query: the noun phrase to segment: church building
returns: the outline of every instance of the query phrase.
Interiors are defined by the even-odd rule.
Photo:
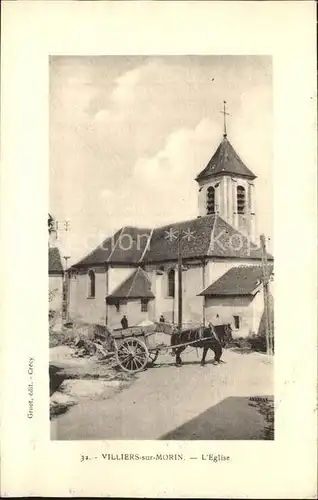
[[[178,262],[182,264],[182,322],[195,324],[219,321],[232,324],[233,336],[242,337],[259,333],[264,306],[262,284],[262,252],[256,243],[255,200],[255,176],[238,155],[230,142],[224,129],[223,139],[205,168],[196,177],[198,188],[198,214],[196,218],[155,228],[123,227],[69,269],[69,319],[106,325],[115,329],[121,327],[120,321],[125,313],[130,326],[137,325],[145,320],[158,321],[161,314],[169,322],[177,323],[179,318],[178,303]],[[273,256],[267,255],[270,273],[273,274]]]

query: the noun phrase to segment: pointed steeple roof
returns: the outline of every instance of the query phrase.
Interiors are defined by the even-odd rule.
[[[248,169],[239,156],[227,138],[225,133],[222,141],[216,150],[208,164],[198,175],[195,180],[198,181],[217,175],[228,174],[234,175],[251,179],[255,179],[256,177],[251,170]]]

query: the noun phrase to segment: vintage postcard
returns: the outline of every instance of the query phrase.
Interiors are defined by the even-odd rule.
[[[2,83],[3,206],[7,292],[5,296],[3,365],[4,369],[2,468],[2,495],[225,498],[314,498],[316,489],[315,434],[315,259],[315,157],[316,101],[314,53],[314,3],[305,2],[30,2],[4,6],[4,71]],[[17,229],[8,228],[9,213]],[[55,480],[46,472],[54,469]]]
[[[51,420],[52,440],[107,439],[253,440],[274,439],[274,363],[272,342],[274,337],[273,305],[274,257],[265,247],[273,245],[272,106],[272,58],[268,56],[50,56],[50,176],[49,253]],[[256,225],[265,236],[261,247]]]

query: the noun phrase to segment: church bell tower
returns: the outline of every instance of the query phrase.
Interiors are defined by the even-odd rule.
[[[226,112],[225,108],[226,102],[224,101],[224,108],[222,112],[224,115],[224,128],[223,139],[205,168],[198,175],[195,180],[197,181],[199,189],[198,197],[199,211],[199,216],[217,214],[232,226],[242,233],[249,237],[251,241],[255,241],[256,234],[255,207],[255,190],[254,181],[256,177],[251,170],[248,169],[236,152],[227,137],[226,122]]]

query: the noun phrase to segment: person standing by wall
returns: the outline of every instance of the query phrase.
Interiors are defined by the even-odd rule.
[[[127,329],[128,327],[128,320],[125,314],[121,320],[121,324],[123,329]]]

